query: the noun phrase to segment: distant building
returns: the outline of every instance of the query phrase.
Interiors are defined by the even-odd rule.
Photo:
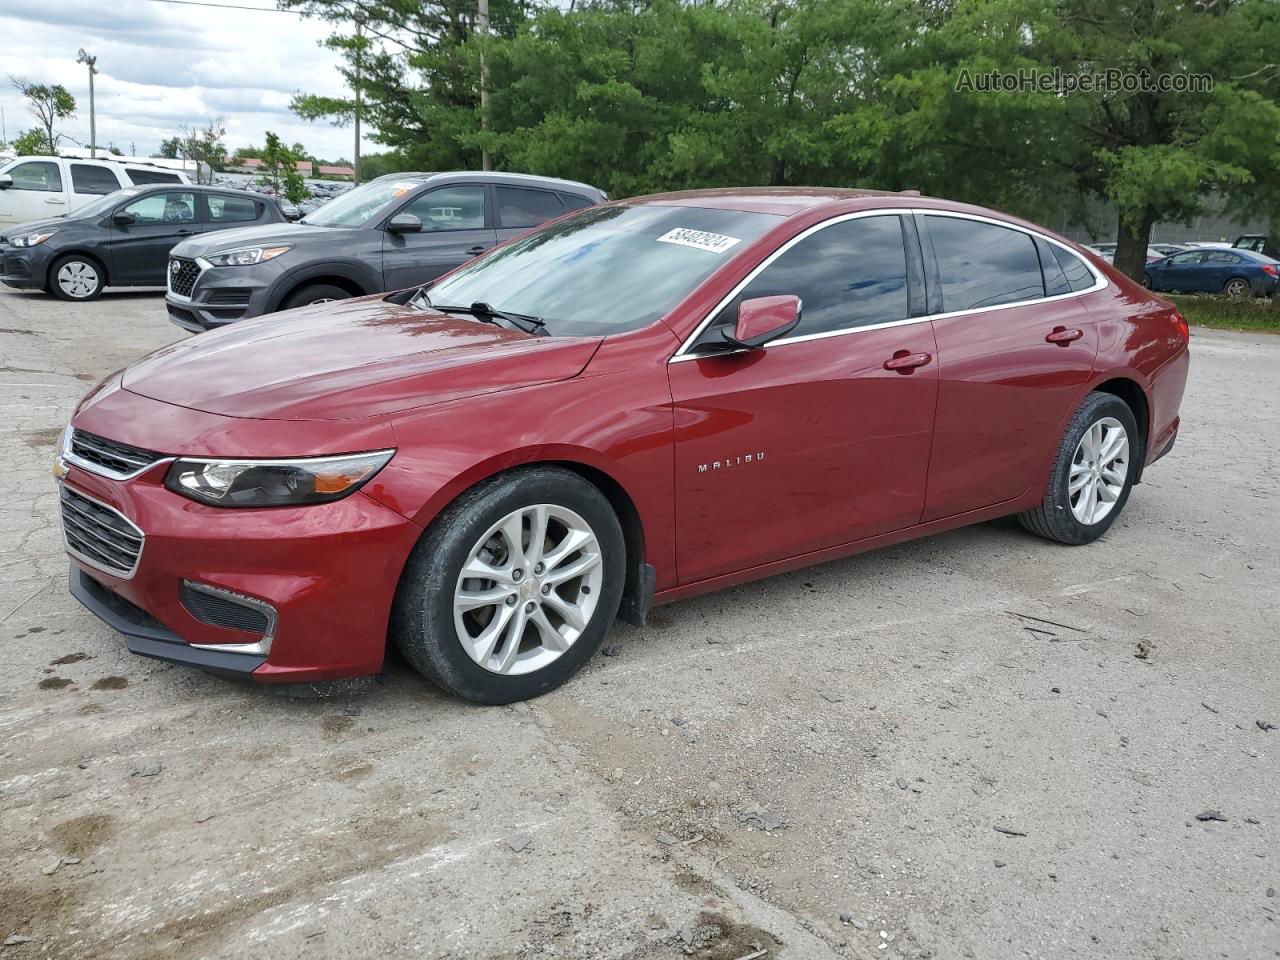
[[[296,171],[305,178],[322,177],[330,177],[349,180],[354,179],[354,170],[347,166],[314,165],[310,160],[298,160],[295,166]],[[263,161],[258,158],[247,157],[241,158],[226,157],[224,161],[224,169],[228,172],[248,174],[261,174],[263,170]]]

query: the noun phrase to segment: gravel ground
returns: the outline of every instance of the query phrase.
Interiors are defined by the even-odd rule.
[[[1036,540],[1008,522],[991,523],[659,609],[646,629],[616,627],[592,665],[561,691],[513,708],[478,708],[447,698],[394,659],[373,691],[350,699],[299,702],[125,653],[122,641],[69,598],[50,470],[54,441],[76,400],[96,379],[178,336],[156,294],[115,293],[87,306],[7,290],[0,294],[0,448],[15,474],[15,492],[0,505],[0,639],[11,658],[0,679],[0,929],[2,957],[218,958],[222,957],[679,958],[1256,958],[1280,956],[1280,729],[1277,645],[1280,518],[1280,339],[1196,330],[1182,435],[1102,543],[1074,550]]]

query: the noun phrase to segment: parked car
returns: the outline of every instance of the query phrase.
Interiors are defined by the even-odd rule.
[[[1196,249],[1177,254],[1146,266],[1143,285],[1155,291],[1220,292],[1233,296],[1268,295],[1274,293],[1280,280],[1280,266],[1272,258],[1243,249]]]
[[[247,193],[216,187],[184,185],[176,189],[171,186],[134,187],[117,190],[77,210],[74,215],[7,227],[0,236],[0,281],[13,288],[43,289],[64,300],[85,301],[97,298],[105,286],[164,286],[171,248],[185,239],[243,226],[283,223],[285,218],[274,202]]]
[[[1264,255],[1276,260],[1280,260],[1280,242],[1268,235],[1256,234],[1238,236],[1232,247],[1238,249],[1243,249]]]
[[[570,181],[511,173],[402,173],[379,178],[334,198],[295,224],[244,230],[214,238],[196,238],[175,248],[167,304],[170,319],[182,328],[197,332],[279,310],[401,288],[429,281],[505,240],[567,212],[600,203],[605,195],[594,187]]]
[[[1049,231],[994,211],[911,195],[852,190],[761,188],[676,193],[599,205],[530,232],[431,285],[254,320],[171,345],[102,381],[74,410],[57,468],[73,595],[126,636],[133,652],[273,684],[375,674],[392,639],[420,671],[457,696],[499,704],[539,695],[565,681],[592,656],[615,617],[642,623],[649,606],[1011,513],[1035,534],[1066,544],[1089,544],[1110,529],[1145,470],[1173,447],[1188,364],[1188,325],[1175,308]]]
[[[23,156],[0,166],[0,224],[29,222],[72,213],[123,187],[156,184],[185,184],[191,182],[185,173],[150,165],[141,160],[111,159],[84,159],[48,156]]]
[[[1114,254],[1117,244],[1102,244],[1100,245],[1093,245],[1088,248],[1098,254],[1099,257],[1108,263],[1114,263]],[[1145,258],[1148,263],[1161,259],[1169,254],[1163,252],[1162,247],[1168,245],[1149,245],[1146,254]],[[1097,249],[1100,247],[1111,247],[1109,251],[1104,251]]]
[[[1168,256],[1190,249],[1187,245],[1172,243],[1154,243],[1149,246],[1149,250],[1158,253],[1161,257]]]

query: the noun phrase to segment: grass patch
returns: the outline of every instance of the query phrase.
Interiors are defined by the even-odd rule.
[[[1221,329],[1257,331],[1280,333],[1280,302],[1274,302],[1274,298],[1259,298],[1237,299],[1214,295],[1182,295],[1160,294],[1176,304],[1191,325]]]

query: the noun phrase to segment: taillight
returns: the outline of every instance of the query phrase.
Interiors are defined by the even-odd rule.
[[[1280,276],[1280,268],[1275,264],[1264,264],[1262,267],[1263,272],[1271,276],[1276,277]]]
[[[1172,316],[1177,333],[1184,343],[1189,343],[1189,326],[1187,320],[1180,312],[1174,311]]]

